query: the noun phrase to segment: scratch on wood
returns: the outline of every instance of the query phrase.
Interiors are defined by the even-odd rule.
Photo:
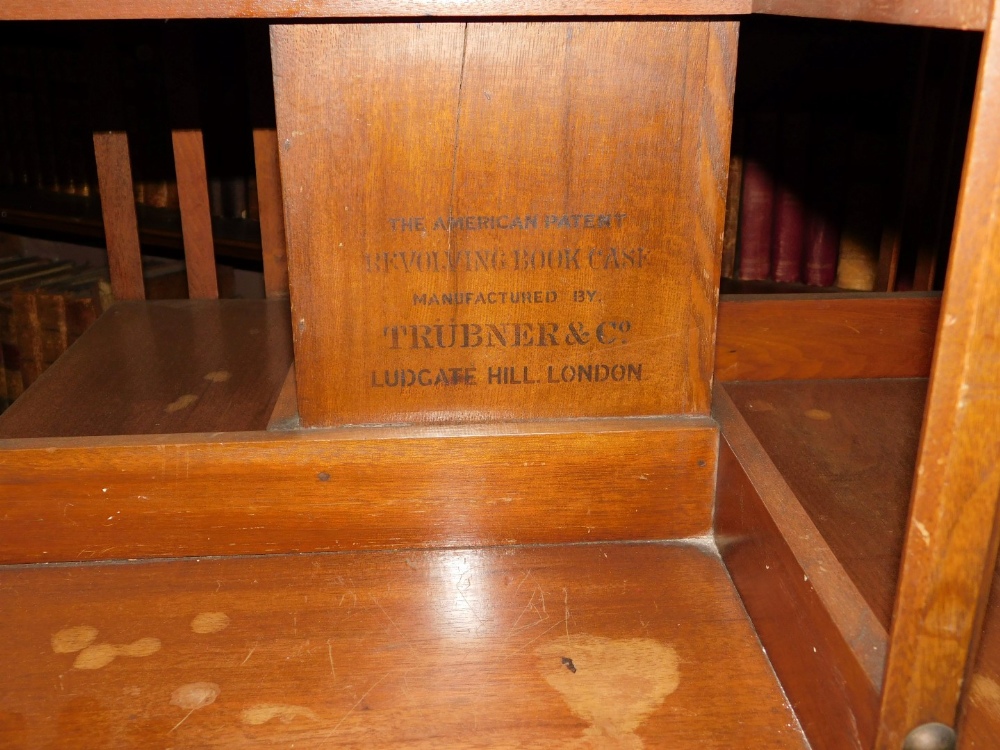
[[[386,673],[368,688],[368,689],[357,701],[332,729],[331,734],[335,733],[343,723],[375,688],[379,684],[388,677],[391,672],[386,672]]]
[[[247,655],[243,661],[240,665],[241,666],[245,665],[252,655],[257,647],[257,643],[253,643]]]
[[[332,654],[332,647],[330,643],[330,639],[327,640],[329,662],[331,667],[331,672],[334,677],[336,676],[334,665]]]

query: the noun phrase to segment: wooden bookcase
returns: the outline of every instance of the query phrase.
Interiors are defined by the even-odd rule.
[[[950,748],[990,747],[1000,735],[1000,605],[988,599],[996,568],[1000,449],[1000,217],[1000,8],[985,2],[824,2],[725,0],[559,2],[320,0],[164,0],[103,2],[7,0],[0,21],[232,17],[271,18],[278,126],[254,131],[268,301],[218,300],[206,229],[204,158],[198,127],[176,128],[173,138],[192,301],[144,302],[127,137],[112,128],[93,134],[116,305],[0,419],[0,586],[10,674],[0,694],[0,743],[16,747],[254,746],[385,746]],[[717,297],[738,19],[753,12],[986,31],[944,294]],[[675,255],[652,276],[604,283],[610,332],[635,334],[632,351],[667,374],[632,396],[601,390],[587,398],[534,387],[503,398],[370,396],[350,376],[407,364],[371,347],[403,282],[375,282],[337,255],[335,242],[391,253],[410,248],[391,232],[441,206],[493,232],[503,220],[463,201],[509,188],[542,204],[561,194],[627,202],[634,216],[657,218],[662,235],[620,224],[620,242],[668,242]],[[485,358],[468,366],[497,368],[505,386],[545,365]],[[469,249],[453,228],[428,239],[440,253]],[[597,177],[576,165],[619,148]],[[623,311],[641,311],[651,328],[622,329]],[[612,79],[630,96],[609,99]],[[421,342],[415,322],[399,335]],[[637,189],[614,170],[626,163]]]

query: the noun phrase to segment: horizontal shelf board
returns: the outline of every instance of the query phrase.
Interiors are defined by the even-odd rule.
[[[43,3],[36,0],[7,0],[0,8],[0,20],[60,20],[222,18],[420,17],[589,16],[706,15],[737,15],[759,13],[974,30],[985,29],[988,7],[988,0],[850,0],[657,0],[514,0],[406,0],[402,2],[386,0],[196,0],[52,0]]]
[[[42,3],[32,0],[7,0],[0,8],[0,20],[146,19],[238,17],[244,18],[401,17],[511,16],[692,15],[725,15],[750,13],[752,0],[250,0],[98,0],[52,0]]]
[[[716,388],[714,412],[722,428],[715,534],[720,551],[775,669],[815,750],[840,750],[845,747],[869,747],[874,738],[888,635],[738,410],[723,387]]]
[[[719,381],[846,378],[926,377],[929,373],[940,308],[940,295],[935,293],[895,294],[848,294],[813,295],[724,295],[720,301],[715,370]]]
[[[0,535],[7,541],[0,550],[0,562],[18,562],[350,550],[354,549],[470,546],[494,544],[669,539],[707,535],[711,526],[719,429],[708,417],[599,420],[425,428],[377,427],[313,431],[118,438],[0,440]]]
[[[6,643],[0,744],[146,747],[166,740],[177,747],[227,748],[260,745],[303,748],[626,747],[720,750],[753,744],[777,750],[805,749],[806,744],[721,562],[712,554],[691,545],[586,545],[559,547],[323,555],[90,566],[0,569],[0,587],[16,606],[0,623]]]
[[[291,327],[287,301],[243,300],[178,300],[151,302],[120,302],[113,306],[0,417],[0,438],[17,438],[264,430],[292,360]]]
[[[901,556],[927,386],[927,379],[879,379],[875,380],[788,381],[764,383],[735,383],[724,386],[744,419],[884,627],[889,628]]]

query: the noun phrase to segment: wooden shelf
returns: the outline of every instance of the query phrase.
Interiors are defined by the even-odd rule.
[[[120,302],[111,308],[0,417],[0,437],[11,438],[157,434],[264,430],[292,360],[288,302],[255,300],[184,300],[151,302]]]
[[[927,385],[926,379],[875,379],[727,383],[726,390],[767,453],[883,626],[889,628],[901,555]]]
[[[737,747],[804,748],[808,747],[720,560],[697,545],[593,545],[173,561],[95,566],[32,566],[0,571],[5,600],[14,603],[0,623],[6,644],[6,677],[0,690],[0,746],[146,747],[166,742],[175,747],[230,748],[262,745],[303,748],[620,747],[726,749]]]
[[[988,0],[893,0],[876,2],[871,0],[603,0],[407,0],[400,2],[392,0],[253,0],[142,0],[52,0],[45,4],[32,0],[7,0],[0,8],[0,20],[63,20],[223,18],[420,17],[432,16],[451,17],[662,15],[734,15],[760,13],[975,30],[984,30],[988,11]]]

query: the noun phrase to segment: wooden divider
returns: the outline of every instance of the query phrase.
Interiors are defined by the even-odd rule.
[[[127,134],[123,131],[94,133],[94,143],[102,210],[108,254],[109,271],[112,293],[117,300],[143,300],[145,295]]]
[[[812,746],[818,750],[868,750],[875,736],[883,666],[888,641],[886,632],[736,408],[723,387],[716,387],[713,414],[722,427],[715,534],[718,547],[764,646]]]
[[[1000,2],[994,2],[981,60],[971,128],[922,435],[895,610],[876,749],[895,750],[915,726],[934,721],[955,726],[961,692],[978,639],[997,556],[1000,482],[1000,273],[1000,81]]]
[[[857,294],[801,295],[724,295],[720,301],[715,366],[718,381],[840,378],[926,377],[929,373],[940,306],[940,294]]]
[[[579,421],[434,429],[360,428],[325,431],[133,438],[0,440],[0,563],[415,547],[450,547],[500,544],[672,539],[707,534],[711,527],[718,431],[708,418]]]

